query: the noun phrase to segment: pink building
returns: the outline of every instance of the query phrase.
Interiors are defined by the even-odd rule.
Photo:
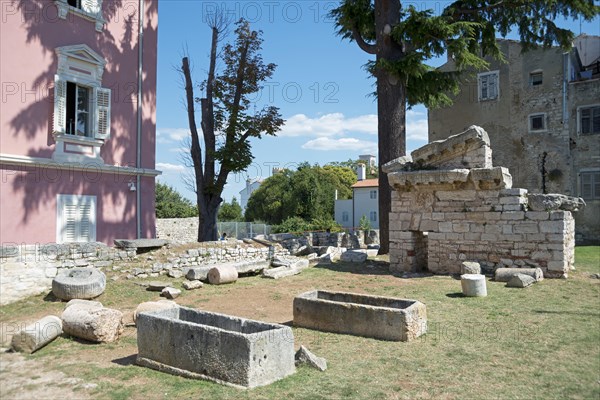
[[[146,238],[155,236],[155,178],[160,172],[155,170],[156,67],[157,55],[158,0],[21,0],[1,2],[0,55],[1,108],[0,117],[0,243],[5,244],[100,241],[111,245],[115,238]]]

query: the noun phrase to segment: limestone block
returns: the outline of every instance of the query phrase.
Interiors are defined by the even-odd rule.
[[[537,281],[531,276],[523,274],[516,274],[509,280],[506,286],[509,287],[519,288],[523,288],[531,286],[531,285]]]
[[[117,310],[100,307],[95,308],[78,305],[73,305],[64,310],[61,317],[63,324],[63,329],[66,334],[76,337],[95,342],[111,342],[116,341],[123,330],[122,318],[123,314]]]
[[[178,289],[170,287],[165,287],[161,292],[161,296],[165,297],[168,299],[174,299],[180,296],[182,292]]]
[[[508,169],[504,167],[494,167],[492,168],[476,168],[471,170],[469,177],[470,181],[472,181],[476,189],[485,190],[490,190],[512,188],[512,177]]]
[[[313,368],[317,369],[324,372],[327,368],[327,362],[325,358],[319,357],[314,354],[308,350],[305,346],[301,345],[299,350],[295,354],[295,365],[305,364]]]
[[[476,126],[471,126],[464,132],[451,136],[446,139],[432,142],[412,152],[411,155],[415,163],[447,169],[460,168],[489,168],[492,166],[490,142],[487,134],[483,128]]]
[[[382,171],[387,174],[394,172],[401,171],[405,168],[406,164],[412,163],[412,157],[410,155],[406,156],[399,157],[388,162],[382,166]]]
[[[461,275],[468,274],[480,274],[481,272],[481,268],[479,263],[477,262],[467,261],[463,261],[461,264]]]
[[[204,284],[201,281],[197,280],[195,281],[187,281],[183,282],[182,287],[183,285],[184,289],[189,290],[197,289],[203,287]]]
[[[483,297],[487,296],[487,292],[485,276],[480,274],[462,274],[461,277],[461,284],[463,295],[469,297]]]
[[[236,268],[230,265],[221,265],[223,266],[212,267],[208,273],[208,281],[212,284],[221,284],[232,283],[238,280],[238,273]]]
[[[495,280],[501,282],[508,282],[514,275],[521,274],[527,275],[533,277],[537,281],[543,280],[544,276],[542,270],[539,268],[498,268],[495,272]]]
[[[291,267],[283,266],[282,267],[278,267],[270,269],[265,269],[263,272],[263,277],[274,279],[278,279],[299,274],[301,271],[301,269]]]
[[[208,272],[210,271],[211,267],[196,267],[198,268],[193,268],[189,269],[186,275],[186,279],[191,280],[199,280],[206,281],[208,278]]]
[[[585,207],[585,201],[581,198],[572,197],[560,194],[528,194],[529,209],[533,211],[551,211],[556,210],[577,211]]]
[[[159,300],[157,301],[151,301],[140,303],[137,307],[133,314],[133,319],[135,323],[139,314],[143,312],[148,312],[178,307],[178,304],[176,302],[169,300]]]
[[[355,250],[350,250],[343,253],[342,254],[340,259],[344,262],[349,262],[358,263],[365,262],[367,258],[367,256],[366,252],[363,252]]]
[[[59,317],[51,315],[52,316],[47,316],[26,327],[13,335],[11,345],[14,350],[27,353],[32,353],[42,348],[62,334],[62,322]]]
[[[407,172],[395,172],[388,174],[389,183],[397,190],[406,190],[411,187],[419,187],[421,190],[429,188],[433,190],[445,185],[450,190],[456,183],[467,182],[470,170],[466,169],[454,169],[452,170],[426,170]]]

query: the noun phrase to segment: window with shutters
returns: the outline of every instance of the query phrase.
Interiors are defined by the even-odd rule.
[[[105,21],[102,16],[102,8],[103,0],[54,0],[55,3],[58,9],[58,16],[63,19],[66,19],[69,13],[77,15],[94,23],[97,31],[102,31]]]
[[[96,241],[96,196],[57,195],[57,243],[88,242]]]
[[[578,128],[579,134],[584,135],[600,134],[600,105],[595,105],[591,106],[578,107]]]
[[[105,62],[99,55],[86,45],[75,45],[57,48],[56,52],[58,56],[58,69],[55,77],[54,98],[53,131],[56,143],[54,159],[65,161],[80,161],[82,157],[100,158],[100,147],[110,137],[111,93],[110,89],[102,88],[102,78]]]
[[[478,74],[478,95],[479,101],[496,100],[499,96],[499,71],[492,71]]]
[[[581,197],[585,200],[600,200],[600,171],[586,171],[580,173],[580,180],[581,188],[580,193]]]

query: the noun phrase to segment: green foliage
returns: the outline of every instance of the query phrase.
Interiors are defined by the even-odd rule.
[[[265,180],[261,186],[251,196],[248,202],[245,217],[247,221],[262,220],[269,224],[277,225],[292,217],[300,217],[303,221],[322,220],[329,220],[333,218],[335,193],[338,189],[338,198],[346,199],[351,197],[351,187],[356,181],[356,177],[350,169],[345,167],[329,166],[321,167],[317,165],[311,166],[307,163],[303,163],[294,171],[286,171],[276,174]]]
[[[180,218],[193,217],[198,215],[197,208],[191,202],[191,201],[185,198],[173,188],[168,185],[157,182],[155,192],[156,200],[155,202],[156,218]]]
[[[364,215],[360,218],[359,223],[359,228],[364,231],[372,230],[371,229],[371,224],[366,215]]]
[[[237,172],[245,170],[253,159],[249,137],[261,138],[262,134],[275,136],[284,122],[277,107],[269,106],[256,110],[249,96],[262,89],[264,82],[272,77],[276,67],[273,63],[265,64],[260,53],[263,41],[262,31],[253,31],[248,22],[242,19],[236,25],[235,33],[236,37],[235,42],[224,45],[221,54],[221,59],[224,64],[223,71],[216,77],[214,87],[215,102],[214,106],[215,126],[216,132],[224,132],[225,140],[216,150],[214,156],[229,172]],[[244,78],[240,87],[239,71],[242,67],[244,72]],[[243,67],[240,63],[242,54],[246,54]]]
[[[242,209],[240,205],[234,196],[230,204],[225,201],[221,204],[218,214],[218,220],[222,222],[229,221],[243,221]]]
[[[343,230],[341,226],[334,221],[331,217],[322,219],[314,219],[310,222],[307,221],[299,217],[291,217],[284,220],[280,225],[276,225],[272,228],[274,233],[299,233],[311,231],[322,231],[339,232]]]
[[[348,169],[347,173],[351,173],[354,178],[354,180],[350,186],[356,182],[356,171],[360,163],[366,166],[366,175],[367,179],[376,178],[378,177],[378,170],[376,167],[370,168],[364,160],[356,159],[358,160],[348,159],[347,161],[337,162],[331,162],[323,167],[325,168],[332,167],[343,167]]]
[[[557,17],[574,18],[581,17],[588,22],[600,14],[600,6],[595,6],[592,1],[542,0],[515,0],[499,1],[461,0],[450,3],[438,16],[431,9],[419,10],[412,5],[404,6],[397,0],[343,0],[338,8],[332,10],[331,15],[336,21],[337,31],[343,38],[372,44],[383,37],[376,37],[377,22],[382,23],[383,19],[375,14],[377,3],[384,3],[383,8],[392,8],[392,4],[400,10],[397,21],[390,27],[390,37],[393,42],[390,46],[403,49],[400,57],[389,58],[384,54],[378,54],[377,60],[367,63],[367,69],[375,76],[382,70],[396,79],[406,90],[406,99],[409,106],[421,103],[430,108],[452,104],[451,95],[459,92],[458,80],[461,71],[486,69],[488,65],[486,55],[503,60],[496,38],[500,36],[505,37],[512,29],[518,32],[525,51],[539,46],[548,47],[557,44],[566,49],[570,49],[574,36],[571,31],[559,27],[553,22]],[[435,69],[427,64],[431,59],[447,54],[451,54],[456,70],[452,71]]]

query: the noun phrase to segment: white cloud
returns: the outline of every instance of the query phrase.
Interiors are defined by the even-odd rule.
[[[414,140],[428,142],[428,121],[426,117],[424,118],[416,119],[410,118],[407,114],[406,127],[406,136],[407,140]]]
[[[319,137],[321,138],[314,139],[307,142],[302,146],[303,149],[323,151],[332,151],[339,150],[372,153],[376,153],[377,149],[377,143],[375,142],[361,140],[354,138],[341,138],[337,139],[325,137]]]
[[[157,169],[166,173],[171,172],[176,172],[180,173],[185,171],[185,166],[177,164],[165,163],[156,163],[156,167]]]
[[[348,118],[341,113],[329,113],[316,118],[311,118],[303,114],[297,114],[289,117],[277,136],[284,137],[292,137],[305,136],[324,137],[341,136],[349,132],[373,134],[377,134],[377,116],[373,114],[362,115],[356,117]]]
[[[157,135],[157,141],[160,143],[164,143],[170,141],[180,141],[190,136],[190,131],[186,128],[159,128],[156,133]]]

